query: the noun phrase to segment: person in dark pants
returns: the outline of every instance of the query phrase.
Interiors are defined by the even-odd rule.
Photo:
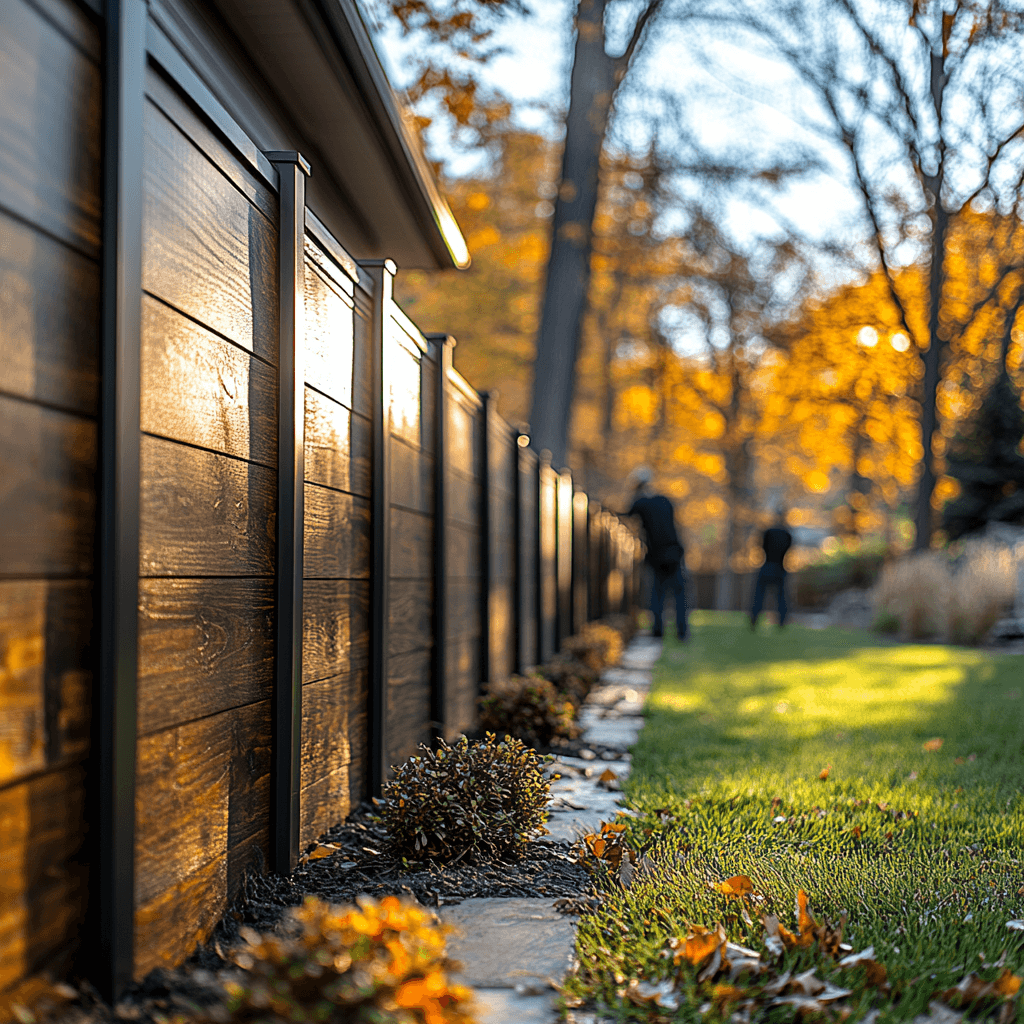
[[[763,539],[765,561],[760,570],[756,581],[754,599],[751,614],[751,629],[756,630],[757,621],[763,607],[767,589],[773,586],[777,595],[777,603],[780,628],[784,625],[788,609],[786,600],[785,587],[787,573],[784,566],[784,558],[792,543],[792,535],[786,526],[786,513],[784,509],[778,509],[775,524],[764,532]]]
[[[650,470],[642,468],[633,473],[637,486],[633,502],[628,514],[640,518],[647,549],[646,560],[653,572],[650,606],[653,617],[653,636],[663,636],[663,614],[666,592],[674,594],[677,632],[680,639],[688,639],[688,626],[684,579],[682,569],[684,551],[676,529],[674,511],[671,501],[663,495],[655,493],[652,487]]]

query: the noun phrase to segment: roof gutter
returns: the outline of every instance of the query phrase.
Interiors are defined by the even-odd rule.
[[[467,268],[471,260],[468,247],[454,216],[440,192],[432,171],[402,112],[399,102],[384,71],[370,35],[355,0],[310,0],[312,5],[351,74],[361,99],[371,116],[375,130],[413,213],[441,266]]]

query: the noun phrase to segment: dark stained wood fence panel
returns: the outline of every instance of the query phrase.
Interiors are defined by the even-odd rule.
[[[446,453],[447,464],[451,470],[460,471],[471,478],[478,476],[482,453],[482,433],[479,422],[479,409],[470,405],[469,401],[452,385],[447,406],[448,415],[447,432],[448,449]]]
[[[145,206],[143,250],[143,282],[146,290],[211,329],[267,361],[277,364],[277,233],[275,225],[240,192],[163,113],[150,103],[146,107]]]
[[[142,576],[272,576],[274,572],[275,474],[268,468],[144,435],[141,447],[140,567]]]
[[[308,387],[305,393],[305,477],[308,482],[366,497],[370,497],[370,423],[363,417]]]
[[[4,471],[0,476],[0,505],[3,509],[3,528],[0,532],[0,576],[81,576],[92,572],[95,506],[96,433],[95,422],[0,395],[0,435],[4,440]]]
[[[389,656],[397,655],[430,648],[433,641],[433,581],[396,579],[392,582],[389,593],[390,603],[388,642]]]
[[[556,643],[558,601],[556,567],[556,530],[557,526],[556,503],[556,474],[547,464],[541,464],[539,479],[539,528],[540,570],[538,579],[540,614],[539,618],[540,642],[540,662],[546,661],[555,653]]]
[[[310,256],[315,244],[307,240],[307,251],[305,281],[305,379],[307,384],[344,406],[352,408],[352,396],[354,347],[353,303],[351,299]]]
[[[391,513],[390,574],[392,579],[427,579],[431,576],[432,558],[432,521],[430,517],[419,513],[393,508]]]
[[[94,261],[0,212],[0,391],[86,415],[95,415],[98,391],[97,330],[99,311],[99,270]]]
[[[143,303],[141,426],[145,432],[271,466],[276,464],[277,381],[275,368],[210,332],[155,299],[146,296]]]
[[[460,522],[452,520],[448,523],[447,539],[447,564],[449,577],[455,579],[479,578],[481,573],[481,547],[482,539],[478,530],[467,528]]]
[[[429,649],[399,655],[388,660],[389,673],[385,699],[387,758],[389,765],[397,764],[416,752],[417,745],[430,742],[430,695],[431,657]]]
[[[355,306],[352,410],[370,421],[373,405],[373,399],[371,393],[371,341],[372,297],[362,287],[357,286],[354,293]]]
[[[99,40],[95,27],[70,3],[63,5],[85,43],[84,52],[25,0],[6,0],[0,7],[0,91],[3,98],[3,121],[0,125],[0,206],[92,257],[98,256],[100,240],[100,146],[101,82],[97,59]]]
[[[140,582],[138,718],[140,735],[270,698],[273,678],[273,636],[274,610],[272,581],[260,579],[148,579]]]
[[[478,721],[477,714],[481,669],[479,636],[448,639],[445,651],[448,684],[446,721],[451,734],[456,735],[473,729]]]
[[[305,487],[304,573],[308,579],[368,578],[369,573],[369,552],[370,508],[368,500],[308,483]]]
[[[0,923],[0,991],[43,968],[76,940],[84,914],[87,895],[87,875],[80,854],[86,831],[83,812],[85,799],[85,775],[78,765],[70,765],[0,789]]]
[[[92,612],[90,585],[85,581],[0,580],[0,725],[0,786],[85,756],[89,744],[91,672],[89,653]]]
[[[304,588],[303,628],[303,683],[307,684],[348,672],[351,666],[364,665],[368,662],[369,642],[369,587],[365,581],[331,580],[306,580]]]
[[[434,460],[420,449],[412,447],[403,441],[392,438],[390,466],[391,476],[391,496],[393,505],[405,509],[417,511],[428,515],[432,514],[434,498]]]
[[[200,942],[205,941],[225,908],[231,855],[239,851],[249,858],[253,847],[266,849],[266,823],[269,811],[271,705],[267,701],[238,708],[142,738],[138,743],[136,877],[136,973],[140,976],[157,966],[180,962]]]

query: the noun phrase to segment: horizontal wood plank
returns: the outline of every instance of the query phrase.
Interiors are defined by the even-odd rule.
[[[348,764],[352,758],[349,736],[350,713],[362,711],[361,701],[367,690],[368,668],[363,664],[341,675],[307,684],[303,688],[303,707],[301,785],[305,788]]]
[[[277,465],[277,373],[272,367],[200,326],[148,295],[143,300],[141,424],[143,431],[268,465]]]
[[[479,638],[449,640],[446,645],[446,680],[447,702],[446,723],[457,733],[473,729],[478,721],[478,702],[481,679]]]
[[[354,345],[354,313],[351,301],[307,256],[305,263],[305,295],[304,372],[306,383],[345,406],[351,408],[352,396]]]
[[[307,387],[305,393],[305,481],[369,498],[371,489],[370,469],[371,445],[369,422],[345,407]]]
[[[0,390],[86,415],[96,414],[98,393],[99,293],[99,269],[95,262],[0,212]]]
[[[4,471],[0,476],[0,506],[4,528],[0,532],[0,576],[85,576],[92,571],[95,519],[96,424],[92,421],[0,395],[0,435],[4,440]]]
[[[273,223],[244,197],[232,184],[157,107],[146,103],[144,244],[143,248],[143,288],[208,327],[275,365],[277,354],[277,231]]]
[[[356,292],[356,311],[354,323],[354,344],[353,377],[352,410],[368,419],[372,416],[374,401],[371,391],[372,367],[371,359],[372,347],[369,306],[364,304],[368,297],[357,287]]]
[[[386,339],[384,353],[389,396],[388,412],[391,434],[416,447],[429,448],[432,443],[432,431],[429,424],[423,421],[421,369],[419,354],[415,354],[393,337]]]
[[[418,744],[430,742],[431,656],[429,650],[405,654],[389,659],[387,688],[385,697],[386,745],[386,756],[389,765],[396,765],[416,753]]]
[[[0,990],[6,989],[28,975],[43,968],[56,953],[76,943],[83,930],[87,895],[85,871],[80,854],[85,835],[85,774],[79,765],[70,765],[0,789],[0,919]]]
[[[473,530],[478,530],[482,523],[482,483],[478,478],[468,476],[458,470],[447,467],[446,474],[446,505],[449,519]]]
[[[447,427],[447,464],[454,470],[459,470],[471,477],[479,476],[482,452],[481,440],[482,428],[479,411],[468,407],[459,400],[454,391],[448,391],[451,398],[446,407],[448,416]]]
[[[434,499],[434,462],[433,457],[397,438],[391,438],[390,460],[391,500],[394,505],[432,515]]]
[[[274,594],[272,581],[237,579],[149,579],[140,581],[138,715],[139,730],[142,735],[271,697],[273,681]]]
[[[100,145],[101,81],[98,64],[24,0],[8,0],[0,5],[0,94],[3,98],[3,118],[0,122],[0,205],[94,258],[99,254],[101,165]],[[80,28],[98,42],[98,29],[79,13]]]
[[[397,580],[391,582],[389,588],[390,609],[389,614],[388,646],[389,656],[426,649],[433,645],[433,580]]]
[[[448,627],[447,635],[449,639],[463,637],[478,637],[481,632],[481,587],[478,579],[466,578],[449,578],[447,588],[447,612],[446,619]]]
[[[140,568],[142,576],[272,576],[274,572],[276,472],[266,467],[189,447],[170,441],[144,436],[141,443]]]
[[[390,563],[389,572],[392,579],[426,579],[431,577],[433,565],[432,539],[433,525],[431,518],[422,514],[392,507],[390,529]]]
[[[304,571],[307,577],[324,579],[368,578],[370,570],[370,506],[368,500],[312,484],[306,483],[305,490]]]
[[[449,521],[446,537],[446,563],[449,576],[455,578],[477,578],[481,571],[481,536],[476,532],[465,528],[460,522]]]
[[[62,763],[80,759],[88,752],[90,719],[92,595],[90,585],[84,581],[7,581],[0,581],[0,710],[0,785]]]
[[[369,584],[363,581],[333,580],[306,580],[304,584],[303,619],[303,684],[348,673],[353,667],[366,664],[369,656]]]

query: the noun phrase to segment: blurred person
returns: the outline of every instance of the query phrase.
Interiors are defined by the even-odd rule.
[[[776,511],[775,524],[764,531],[762,544],[765,554],[765,559],[757,578],[751,615],[751,630],[756,630],[757,621],[763,608],[767,589],[772,586],[776,592],[780,629],[784,625],[788,610],[786,598],[786,570],[784,566],[784,557],[792,545],[792,535],[787,526],[787,511],[780,506]]]
[[[674,509],[670,499],[654,491],[651,482],[653,473],[646,467],[639,467],[632,474],[636,489],[628,515],[639,517],[647,549],[645,559],[651,570],[650,608],[653,618],[653,636],[662,637],[664,628],[663,615],[666,592],[670,591],[674,594],[677,634],[682,641],[688,640],[688,627],[683,566],[684,551],[676,529]]]

